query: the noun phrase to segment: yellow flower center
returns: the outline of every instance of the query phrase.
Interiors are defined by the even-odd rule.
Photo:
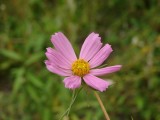
[[[75,61],[72,65],[72,70],[73,74],[81,77],[87,74],[88,72],[89,74],[89,68],[90,70],[89,63],[83,60],[84,59],[79,59]]]

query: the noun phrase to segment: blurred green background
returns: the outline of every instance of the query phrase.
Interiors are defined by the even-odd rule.
[[[69,38],[78,54],[80,48],[87,35],[93,31],[99,33],[102,38],[102,42],[111,44],[114,50],[112,54],[106,62],[109,65],[122,64],[123,68],[119,72],[104,76],[104,78],[111,79],[116,83],[105,92],[99,93],[112,120],[131,120],[132,118],[135,120],[160,120],[160,50],[160,0],[122,0],[124,1],[116,0],[59,0],[0,0],[0,120],[56,120],[69,106],[71,99],[72,91],[65,88],[62,82],[63,78],[57,75],[50,73],[46,68],[44,63],[46,47],[52,46],[50,39],[51,35],[58,31],[62,32]],[[87,92],[82,90],[72,108],[69,118],[64,118],[64,120],[103,120],[105,119],[97,101],[92,92]]]

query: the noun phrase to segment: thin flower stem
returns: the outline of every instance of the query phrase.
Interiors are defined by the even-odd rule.
[[[74,90],[72,95],[72,99],[70,104],[68,108],[62,115],[59,120],[62,120],[64,116],[67,116],[67,118],[69,114],[72,106],[76,99],[78,95],[82,89],[84,87],[81,87],[78,91]]]
[[[100,97],[97,93],[98,92],[94,91],[94,94],[98,101],[103,112],[105,116],[106,120],[110,120],[109,116],[108,115],[107,111],[106,111],[102,101]]]

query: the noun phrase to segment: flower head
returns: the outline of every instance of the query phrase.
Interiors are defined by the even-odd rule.
[[[120,70],[121,66],[122,65],[118,65],[107,67],[101,68],[99,69],[95,67],[97,67],[103,63],[108,57],[113,50],[112,51],[111,45],[107,44],[106,43],[103,47],[99,35],[100,34],[92,33],[85,39],[80,52],[79,58],[77,58],[72,46],[68,39],[67,39],[63,33],[59,32],[52,35],[51,40],[54,46],[54,49],[49,47],[47,50],[46,55],[48,59],[45,62],[47,69],[51,72],[65,77],[64,81],[65,87],[71,89],[75,89],[81,86],[81,83],[83,79],[85,83],[92,88],[102,92],[106,90],[107,87],[111,85],[111,82],[102,79],[95,76],[100,76],[114,72]]]

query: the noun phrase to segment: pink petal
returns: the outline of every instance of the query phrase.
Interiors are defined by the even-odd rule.
[[[53,44],[56,50],[58,51],[64,56],[68,59],[73,62],[73,60],[74,62],[77,58],[74,51],[72,46],[68,39],[67,39],[63,33],[59,32],[57,33],[54,34],[56,35],[52,35],[51,40],[51,41]]]
[[[86,39],[84,42],[84,44],[82,46],[80,53],[80,58],[88,61],[97,53],[102,46],[101,39],[99,36],[99,34],[91,33]]]
[[[62,67],[60,68],[71,69],[72,62],[67,59],[57,51],[51,48],[47,48],[47,52],[45,53],[47,57],[49,60],[50,61],[57,66]]]
[[[94,76],[90,74],[88,74],[82,78],[84,79],[84,80],[86,84],[95,89],[102,92],[106,90],[107,87],[108,89],[108,86],[112,84],[110,81],[104,81],[104,80]]]
[[[81,77],[77,76],[69,76],[71,77],[66,77],[63,82],[64,82],[66,88],[73,89],[80,87],[81,83]]]
[[[114,65],[116,66],[111,66],[99,69],[95,69],[91,70],[90,71],[91,74],[96,76],[100,76],[111,73],[115,72],[120,70],[122,66],[120,65]]]
[[[57,74],[61,76],[71,76],[72,75],[72,71],[67,69],[62,68],[57,66],[50,61],[48,60],[46,60],[45,63],[48,70],[53,73]]]
[[[96,67],[102,64],[107,58],[113,50],[112,51],[111,45],[107,44],[105,46],[101,48],[97,54],[89,61],[91,69],[92,68]]]

